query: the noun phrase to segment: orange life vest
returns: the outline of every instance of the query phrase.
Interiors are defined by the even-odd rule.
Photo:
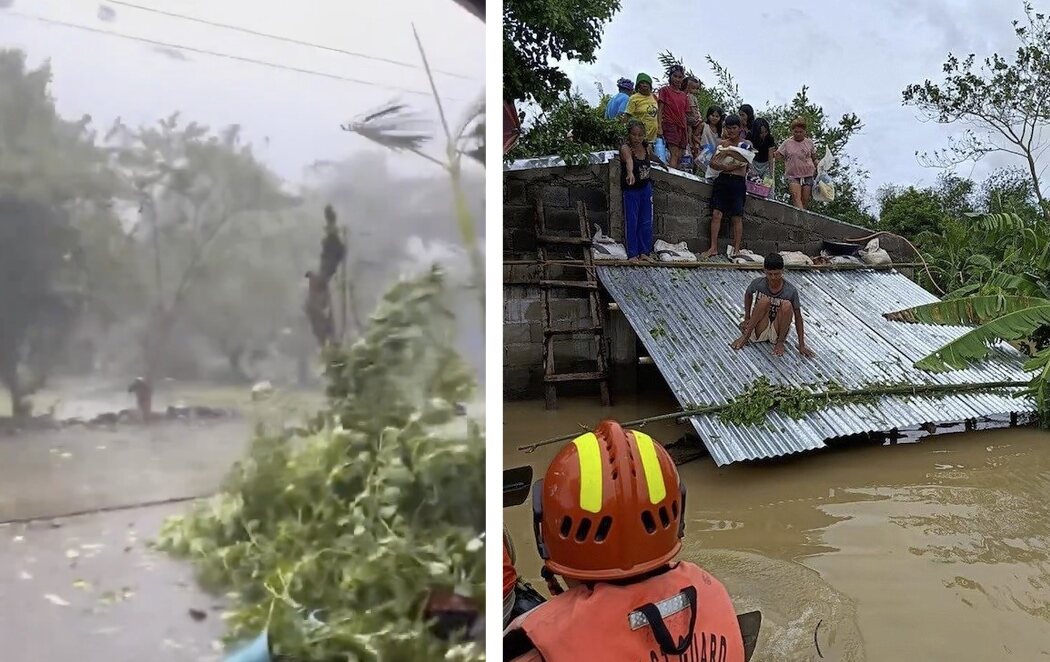
[[[602,583],[574,587],[515,620],[508,629],[522,628],[546,662],[580,662],[592,660],[635,662],[744,662],[744,646],[734,608],[726,590],[720,582],[698,566],[687,562],[680,562],[667,571],[635,584],[621,585]],[[677,652],[665,653],[658,630],[668,635],[665,639]],[[695,624],[690,634],[689,627],[695,613]],[[695,598],[695,612],[689,598]]]

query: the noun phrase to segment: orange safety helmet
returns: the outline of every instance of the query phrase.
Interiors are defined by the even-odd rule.
[[[614,421],[601,422],[593,433],[584,434],[562,449],[550,464],[544,480],[536,481],[533,490],[534,531],[540,555],[551,572],[580,581],[606,581],[630,578],[658,568],[673,559],[680,550],[684,529],[685,489],[672,459],[662,446],[644,433],[626,430]]]

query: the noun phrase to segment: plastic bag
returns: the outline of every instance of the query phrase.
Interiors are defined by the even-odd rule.
[[[595,232],[592,238],[592,247],[591,249],[593,258],[597,260],[627,260],[627,253],[625,247],[610,237],[604,235],[600,227],[596,224],[594,224]]]
[[[892,264],[892,260],[887,251],[880,247],[878,237],[868,242],[866,246],[858,252],[858,255],[865,264],[872,266]]]
[[[834,163],[834,157],[832,152],[829,147],[825,147],[825,154],[818,163],[818,167],[812,194],[814,200],[820,202],[832,202],[835,198],[835,190],[834,183],[829,174],[829,171]]]
[[[781,251],[780,254],[783,257],[785,265],[798,266],[812,266],[814,263],[810,257],[799,251]]]
[[[658,239],[655,243],[654,248],[659,260],[663,262],[682,262],[687,261],[692,262],[697,261],[697,256],[688,250],[688,245],[685,241],[674,244]]]
[[[727,250],[726,253],[728,258],[737,264],[764,264],[764,257],[754,253],[748,249],[742,249],[736,253],[731,246],[727,246]]]
[[[665,163],[669,163],[669,153],[663,138],[657,137],[653,144],[653,149],[656,156]]]

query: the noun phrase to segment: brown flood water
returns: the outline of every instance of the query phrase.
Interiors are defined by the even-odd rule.
[[[911,444],[849,448],[756,464],[717,468],[707,456],[679,467],[688,488],[686,537],[681,558],[699,563],[724,581],[739,612],[760,608],[764,618],[756,660],[1050,660],[1050,433],[1030,428],[951,434]],[[543,448],[530,455],[515,450],[517,446],[566,433],[613,415],[624,421],[675,410],[671,397],[658,396],[646,399],[621,398],[614,409],[602,409],[595,398],[560,398],[558,411],[546,412],[541,402],[509,402],[504,407],[504,467],[531,464],[539,478],[560,445]],[[518,551],[518,571],[538,589],[544,590],[532,536],[530,508],[526,505],[503,511]],[[670,444],[692,428],[664,422],[646,428],[654,438]]]

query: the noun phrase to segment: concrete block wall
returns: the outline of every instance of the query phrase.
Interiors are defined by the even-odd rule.
[[[537,200],[543,200],[548,232],[577,235],[579,226],[576,203],[583,200],[591,224],[623,242],[624,232],[618,158],[609,163],[575,168],[561,167],[505,171],[503,235],[504,275],[504,397],[534,397],[542,393],[542,355],[543,335],[538,268],[514,262],[536,259],[535,217]],[[870,235],[873,231],[779,203],[749,196],[745,205],[743,247],[760,254],[776,251],[800,250],[811,256],[819,253],[822,239],[837,240]],[[709,242],[711,185],[688,178],[654,170],[654,237],[673,243],[685,241],[693,252],[705,251]],[[596,352],[592,337],[570,337],[559,341],[555,351],[559,371],[591,369]],[[589,315],[585,293],[572,291],[561,294],[551,301],[552,314],[558,323],[580,325]],[[625,364],[617,368],[620,373],[633,374],[637,358],[632,349],[634,339],[610,337],[613,361]],[[910,261],[913,257],[907,245],[893,237],[882,237],[881,244],[896,261]],[[551,279],[570,280],[582,277],[578,270],[551,268]],[[720,235],[720,251],[724,252],[730,236],[731,222],[724,220]],[[608,334],[624,333],[624,326],[609,318]]]

